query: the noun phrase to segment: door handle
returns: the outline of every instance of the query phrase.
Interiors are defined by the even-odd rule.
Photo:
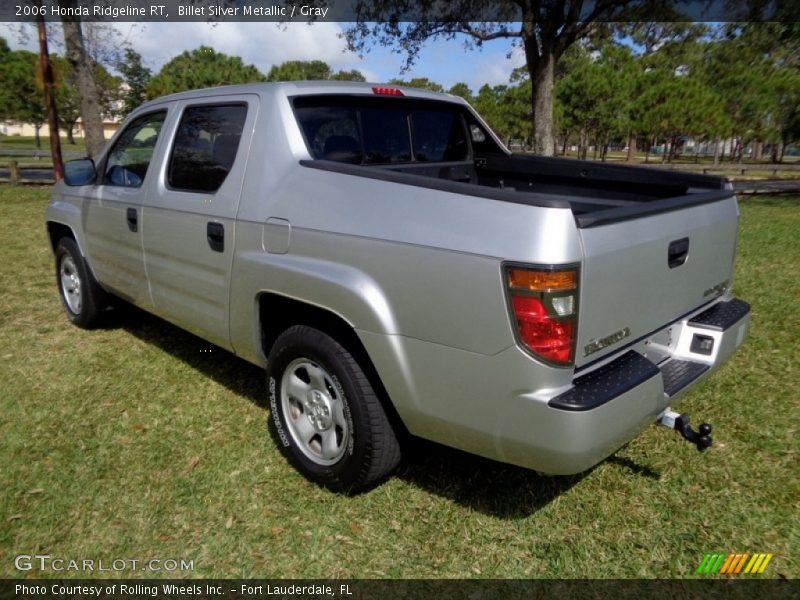
[[[131,232],[138,232],[138,219],[137,210],[134,208],[128,208],[126,212],[126,218],[128,227]]]
[[[222,223],[214,222],[207,222],[207,240],[210,247],[213,251],[220,252],[224,252],[224,227]]]
[[[668,253],[668,265],[670,269],[678,267],[684,264],[688,256],[689,244],[689,238],[685,237],[674,241],[669,244]]]

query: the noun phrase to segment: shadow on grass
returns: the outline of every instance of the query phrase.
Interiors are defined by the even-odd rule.
[[[530,470],[498,462],[424,440],[412,439],[405,445],[403,465],[395,476],[407,482],[472,510],[503,519],[522,519],[530,516],[581,481],[590,471],[576,475],[552,477],[542,475]]]
[[[551,477],[540,475],[530,470],[501,463],[417,438],[409,437],[404,444],[404,459],[400,468],[393,476],[413,485],[475,511],[505,519],[518,519],[530,516],[581,481],[590,471],[571,476]],[[122,328],[137,338],[162,350],[181,360],[199,372],[263,409],[268,408],[263,370],[159,318],[129,305],[108,321],[107,328]],[[658,474],[625,458],[611,457],[608,461],[625,468],[637,475],[658,479]]]
[[[632,473],[655,481],[659,481],[661,476],[658,472],[647,466],[638,464],[628,458],[615,455],[613,455],[605,460],[607,462],[626,469]]]
[[[123,329],[142,341],[157,347],[182,361],[209,378],[248,400],[260,408],[266,408],[267,402],[264,370],[231,353],[132,305],[126,305],[116,314],[109,314],[107,328],[112,329],[118,328]]]

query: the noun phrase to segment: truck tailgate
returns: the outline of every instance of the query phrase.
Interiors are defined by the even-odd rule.
[[[580,367],[654,332],[708,302],[730,287],[737,234],[738,210],[735,197],[645,217],[579,229],[584,253],[580,291],[576,367]]]

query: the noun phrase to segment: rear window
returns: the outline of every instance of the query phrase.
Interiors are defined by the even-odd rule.
[[[295,111],[309,150],[314,158],[356,164],[398,164],[416,162],[460,161],[468,159],[468,146],[463,121],[457,108],[442,102],[344,96],[299,97],[294,100]]]
[[[463,127],[461,121],[456,114],[451,111],[428,109],[412,110],[411,119],[413,129],[415,158],[419,161],[442,161],[463,160],[467,154],[467,145]]]

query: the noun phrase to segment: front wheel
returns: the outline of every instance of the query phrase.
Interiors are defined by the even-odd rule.
[[[366,375],[352,354],[335,340],[321,331],[307,326],[293,326],[278,337],[270,353],[267,370],[271,417],[282,450],[292,464],[308,479],[336,491],[353,492],[371,485],[388,475],[397,465],[400,459],[399,443],[383,408]]]
[[[82,328],[92,328],[98,324],[103,306],[104,292],[94,278],[85,261],[75,241],[70,238],[62,238],[57,245],[55,255],[57,284],[61,300],[67,316],[72,323]]]

